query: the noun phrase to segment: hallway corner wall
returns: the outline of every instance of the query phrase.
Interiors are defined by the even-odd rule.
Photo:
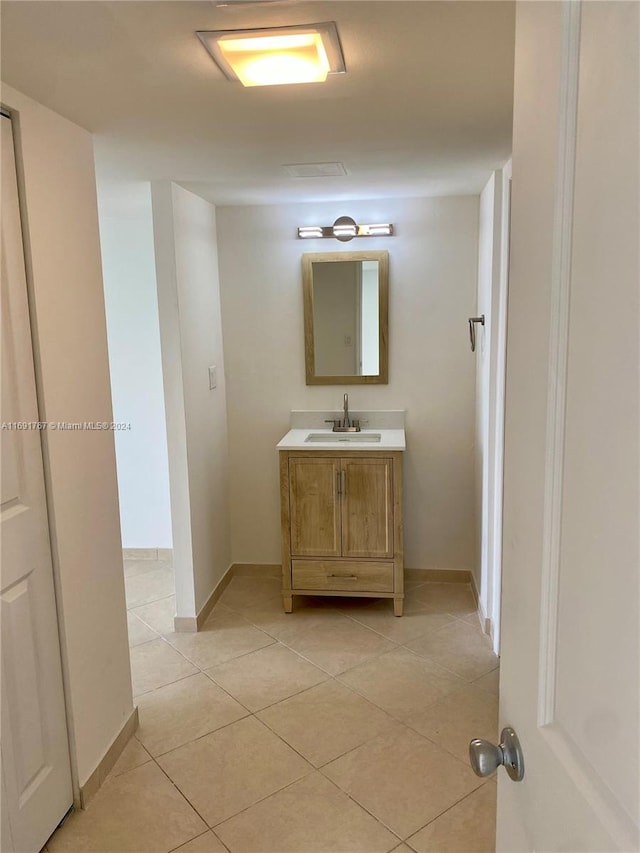
[[[167,446],[153,233],[150,182],[116,181],[98,180],[98,201],[112,397],[114,421],[126,427],[115,432],[115,440],[123,549],[172,548],[171,519]]]
[[[165,181],[152,183],[152,203],[169,457],[177,616],[192,620],[200,612],[231,563],[229,508],[229,479],[226,393],[217,251],[216,210],[210,203],[176,185]],[[209,389],[209,369],[216,366],[217,382],[215,389]]]
[[[40,416],[42,421],[75,423],[113,421],[109,374],[92,136],[85,130],[6,85],[2,86],[3,104],[16,113],[19,130],[17,152],[21,189]],[[88,781],[133,713],[113,431],[107,430],[44,430],[42,434],[49,515],[72,762],[76,792]]]

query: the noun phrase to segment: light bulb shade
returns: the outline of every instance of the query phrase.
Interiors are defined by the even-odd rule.
[[[229,79],[238,80],[246,87],[297,83],[324,82],[328,74],[344,72],[345,67],[336,26],[334,22],[297,27],[287,27],[272,29],[197,32],[198,36],[214,60]]]
[[[295,34],[250,39],[225,36],[218,43],[222,54],[244,86],[271,85],[279,85],[294,82],[324,82],[330,69],[328,60],[321,36],[317,33]]]
[[[358,236],[391,236],[393,233],[393,226],[388,223],[379,223],[375,224],[363,225],[359,226],[359,232]]]
[[[322,226],[303,226],[298,228],[298,237],[302,239],[317,238],[322,238],[324,235]]]

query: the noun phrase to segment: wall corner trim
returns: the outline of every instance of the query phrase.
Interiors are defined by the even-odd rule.
[[[106,780],[113,767],[131,738],[139,726],[138,706],[135,706],[96,768],[87,780],[84,785],[80,786],[78,798],[74,804],[76,808],[86,809],[90,801],[95,795]]]
[[[176,632],[181,633],[197,632],[201,630],[205,623],[213,608],[232,579],[234,574],[235,564],[230,564],[223,576],[218,582],[207,599],[205,603],[195,617],[182,617],[178,616],[174,617],[174,628]]]
[[[215,605],[232,579],[237,576],[255,576],[262,575],[272,577],[281,577],[282,568],[280,564],[254,564],[232,563],[218,582],[196,617],[174,617],[174,631],[184,633],[201,631]]]

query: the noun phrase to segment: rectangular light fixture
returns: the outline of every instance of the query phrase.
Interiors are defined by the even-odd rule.
[[[228,79],[240,81],[245,87],[299,83],[324,82],[329,74],[346,72],[345,64],[335,22],[325,23],[286,27],[243,30],[204,31],[197,32],[198,37],[216,63]]]
[[[340,217],[332,226],[302,226],[297,229],[298,238],[303,239],[334,238],[342,242],[347,242],[354,238],[359,237],[393,236],[394,232],[393,225],[389,223],[359,224],[349,217]]]

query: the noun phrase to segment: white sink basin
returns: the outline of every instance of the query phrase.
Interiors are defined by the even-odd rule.
[[[406,449],[404,428],[387,428],[365,429],[360,432],[346,433],[337,432],[319,427],[303,428],[293,427],[280,441],[277,446],[279,450],[316,452],[329,451],[333,448],[336,452],[341,448],[345,453],[349,449],[354,452],[358,451],[370,453],[375,452],[402,451]]]
[[[354,433],[325,432],[321,433],[311,433],[305,438],[305,443],[312,443],[316,442],[327,443],[360,443],[364,442],[369,443],[379,443],[381,440],[381,433]]]

